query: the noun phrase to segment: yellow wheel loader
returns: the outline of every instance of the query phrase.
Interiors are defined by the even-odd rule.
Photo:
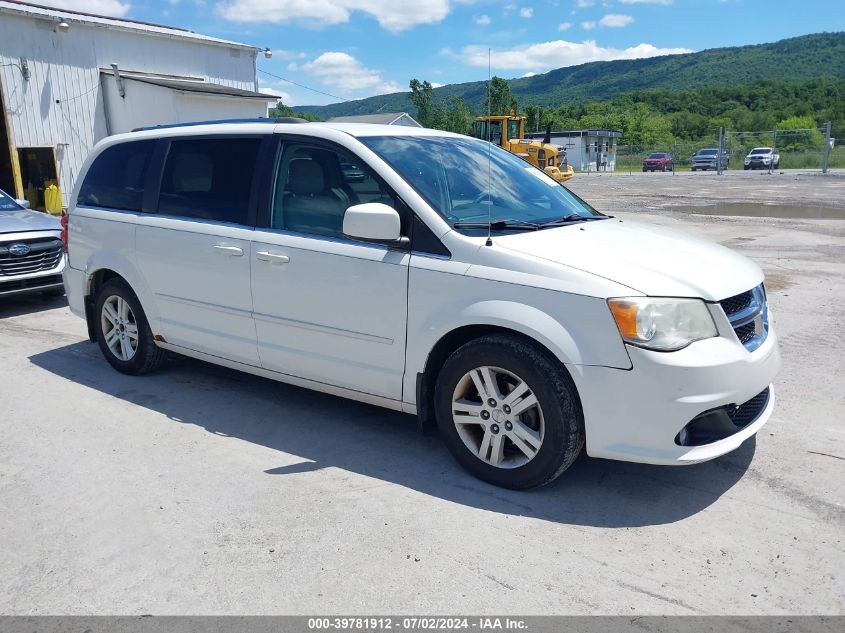
[[[484,116],[476,118],[473,128],[473,136],[496,144],[542,170],[558,182],[565,182],[574,176],[573,168],[567,164],[565,149],[550,143],[550,125],[547,130],[545,138],[541,141],[525,138],[524,131],[525,117],[515,116],[512,112],[510,116]]]

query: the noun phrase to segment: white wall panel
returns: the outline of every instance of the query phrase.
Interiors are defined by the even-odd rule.
[[[12,142],[15,147],[52,146],[56,148],[60,185],[65,203],[81,164],[95,142],[106,135],[104,104],[100,80],[100,68],[109,68],[112,62],[127,71],[202,78],[207,81],[248,90],[255,90],[255,55],[253,51],[199,40],[167,35],[72,22],[69,32],[55,32],[51,21],[5,13],[0,15],[0,77]],[[196,107],[197,117],[220,118],[257,116],[266,113],[266,102],[241,99],[212,99]],[[189,112],[190,108],[174,104],[155,111],[175,118],[157,118],[156,123],[185,121],[180,112]],[[25,58],[31,76],[25,81],[19,68],[20,58]],[[127,88],[138,86],[138,82],[126,82]]]

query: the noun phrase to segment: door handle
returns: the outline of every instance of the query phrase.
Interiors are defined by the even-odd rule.
[[[243,249],[239,247],[234,246],[214,245],[213,247],[218,253],[229,256],[243,256]]]
[[[277,253],[273,253],[268,251],[258,251],[256,254],[257,260],[264,261],[274,263],[288,263],[291,259],[286,255]]]

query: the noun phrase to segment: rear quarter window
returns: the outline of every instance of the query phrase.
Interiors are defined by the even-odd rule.
[[[106,148],[93,162],[84,179],[77,201],[77,205],[93,207],[133,211],[141,211],[145,183],[147,172],[156,141],[150,140],[123,143]]]

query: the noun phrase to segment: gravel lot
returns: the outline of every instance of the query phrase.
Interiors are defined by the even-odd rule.
[[[781,338],[784,366],[776,385],[777,411],[758,437],[717,461],[685,468],[660,468],[580,457],[573,469],[549,488],[511,493],[482,483],[461,471],[436,437],[419,437],[413,418],[194,362],[179,360],[155,375],[134,379],[113,372],[86,338],[84,323],[70,314],[64,300],[18,299],[0,301],[0,614],[291,614],[316,613],[724,614],[841,614],[845,609],[845,347],[840,327],[845,309],[845,221],[689,216],[665,210],[672,204],[721,200],[813,204],[845,209],[845,179],[842,175],[731,173],[721,179],[713,174],[577,175],[570,187],[603,210],[678,227],[729,246],[755,259],[766,271],[775,325]]]

